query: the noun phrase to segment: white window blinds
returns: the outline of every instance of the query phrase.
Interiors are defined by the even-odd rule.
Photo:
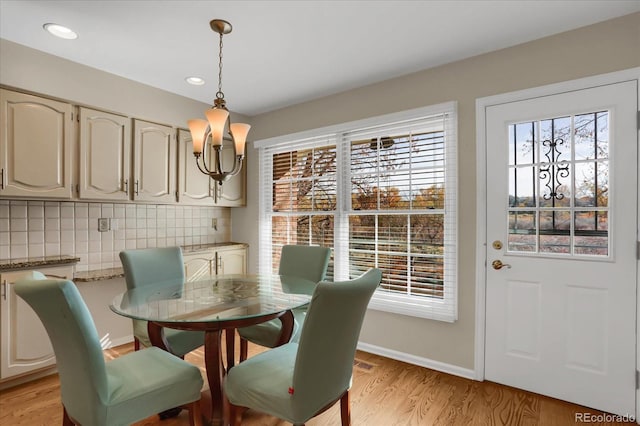
[[[277,273],[282,245],[288,244],[307,245],[334,246],[334,222],[337,200],[337,153],[334,135],[316,137],[290,144],[273,147],[262,152],[260,163],[261,168],[260,227],[261,232],[259,269],[261,273]],[[333,278],[331,262],[328,280]]]
[[[333,247],[333,255],[327,279],[342,280],[352,278],[373,267],[383,270],[383,282],[371,301],[370,308],[454,322],[457,315],[457,226],[456,197],[457,187],[456,114],[454,102],[429,108],[337,126],[331,133],[319,128],[316,136],[298,138],[294,135],[260,146],[260,157],[262,185],[260,203],[260,244],[259,269],[261,273],[277,273],[280,249],[285,244],[307,244]]]

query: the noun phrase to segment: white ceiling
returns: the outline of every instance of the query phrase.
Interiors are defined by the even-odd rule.
[[[234,32],[224,37],[223,88],[229,109],[249,115],[253,115],[543,37],[631,13],[640,11],[640,0],[470,1],[312,1],[308,0],[288,1],[52,1],[0,0],[0,37],[20,44],[210,104],[217,90],[218,36],[209,29],[209,21],[217,17],[232,22]],[[57,39],[41,29],[47,21],[67,26],[79,33],[79,39],[72,41]],[[184,78],[193,74],[207,79],[206,86],[193,87],[185,83]]]

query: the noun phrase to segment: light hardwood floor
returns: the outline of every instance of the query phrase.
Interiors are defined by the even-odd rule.
[[[354,368],[353,385],[351,391],[353,426],[492,425],[522,425],[559,426],[576,424],[576,413],[603,414],[591,409],[489,382],[478,382],[358,351]],[[0,391],[0,426],[43,426],[58,425],[62,424],[62,411],[60,403],[59,382],[56,374],[32,382]],[[289,423],[249,410],[243,415],[243,426],[283,426]],[[331,409],[308,422],[308,426],[340,426],[339,403]],[[177,418],[160,421],[156,415],[135,424],[137,426],[171,426],[188,425],[188,415],[184,411]],[[129,344],[104,351],[106,358],[113,358],[130,351],[134,348]],[[186,359],[202,368],[204,352],[200,349],[187,355]],[[264,349],[250,344],[249,357]],[[590,423],[612,425],[617,423]]]

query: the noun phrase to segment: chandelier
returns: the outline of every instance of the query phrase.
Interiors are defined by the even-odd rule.
[[[207,120],[199,119],[188,120],[188,126],[191,134],[193,145],[193,150],[197,166],[200,171],[221,184],[240,171],[243,163],[246,138],[251,125],[240,123],[231,123],[222,88],[222,61],[223,35],[232,32],[232,25],[225,20],[215,19],[210,22],[210,26],[213,31],[219,34],[219,56],[218,89],[213,107],[205,112]],[[226,171],[223,168],[221,152],[226,126],[228,130],[228,134],[233,142],[235,153],[233,167]],[[209,143],[213,151],[206,149]]]

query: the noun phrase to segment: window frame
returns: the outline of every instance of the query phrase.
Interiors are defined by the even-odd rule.
[[[344,139],[344,135],[365,128],[383,126],[405,121],[426,120],[439,115],[446,116],[444,131],[445,214],[444,227],[444,258],[445,278],[443,299],[414,295],[396,294],[379,290],[375,292],[369,305],[370,309],[448,322],[457,321],[458,282],[457,277],[458,259],[457,222],[457,102],[448,102],[441,104],[394,113],[262,140],[254,142],[254,147],[259,150],[259,163],[261,183],[259,202],[259,256],[258,272],[266,274],[272,273],[271,264],[271,216],[273,154],[278,151],[301,149],[316,146],[322,146],[323,142],[330,141],[336,145],[336,169],[337,191],[336,210],[328,213],[333,213],[335,217],[334,236],[334,272],[336,281],[348,279],[349,267],[348,263],[349,243],[349,217],[355,212],[350,209],[350,161],[344,150],[349,151],[350,142]],[[420,214],[421,210],[412,210],[410,214]],[[299,215],[313,212],[290,212]],[[370,214],[380,214],[379,209]],[[394,211],[383,211],[386,215]]]

